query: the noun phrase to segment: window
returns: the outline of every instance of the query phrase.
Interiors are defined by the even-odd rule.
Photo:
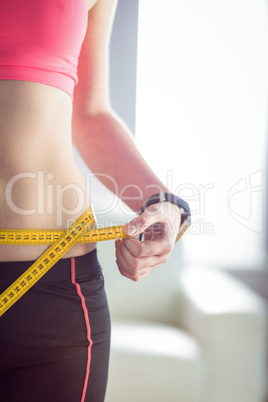
[[[213,264],[226,267],[258,267],[265,261],[265,214],[263,188],[266,181],[267,151],[266,135],[267,55],[268,44],[265,1],[259,0],[193,0],[189,1],[179,0],[145,0],[139,4],[139,18],[136,133],[138,147],[157,174],[172,191],[189,201],[193,212],[192,228],[183,240],[186,261]]]

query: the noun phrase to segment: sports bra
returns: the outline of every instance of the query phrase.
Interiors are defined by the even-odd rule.
[[[73,90],[78,80],[77,71],[78,59],[87,26],[87,0],[1,0],[0,11],[0,79],[24,80],[46,84],[63,90],[73,97]]]

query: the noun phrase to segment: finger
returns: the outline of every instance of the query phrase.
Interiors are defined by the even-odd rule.
[[[120,271],[121,275],[134,281],[137,281],[143,277],[148,274],[149,270],[147,269],[139,269],[132,268],[132,266],[130,262],[131,256],[131,252],[129,256],[125,255],[130,252],[125,253],[122,246],[120,246],[116,251],[116,258],[117,256],[116,262]]]
[[[159,263],[159,256],[157,255],[151,255],[142,257],[138,257],[133,254],[126,246],[123,242],[122,242],[120,246],[117,250],[117,258],[120,258],[125,263],[126,269],[134,270],[137,271],[142,270],[149,267],[154,266]]]
[[[116,252],[117,260],[117,264],[120,271],[122,275],[127,277],[135,281],[140,279],[148,274],[151,270],[160,265],[164,262],[166,262],[170,254],[154,255],[147,257],[138,258],[134,256],[128,248],[121,241],[121,244],[117,246]]]
[[[165,254],[171,253],[172,249],[173,249],[173,245],[166,236],[159,236],[155,238],[150,240],[145,240],[142,242],[136,239],[123,239],[122,242],[129,250],[135,257],[140,257],[159,256]]]
[[[127,269],[124,265],[121,260],[118,259],[116,260],[120,273],[124,276],[134,281],[137,281],[146,276],[154,269],[156,268],[165,262],[168,258],[168,255],[165,259],[161,259],[161,260],[162,261],[157,264],[150,267],[144,268],[142,271],[141,269],[137,271],[138,270],[130,270],[128,266],[127,265]]]
[[[124,266],[124,263],[118,259],[117,258],[116,262],[118,266],[119,272],[120,270],[121,275],[133,281],[137,281],[146,276],[150,271],[149,269],[145,269],[142,271],[137,272],[131,271]]]
[[[148,275],[149,271],[147,273],[147,271],[143,274],[138,275],[134,275],[134,276],[130,274],[125,270],[123,269],[117,259],[116,263],[117,261],[118,268],[121,275],[133,281],[138,281]]]
[[[124,226],[124,230],[127,235],[132,237],[137,236],[142,233],[150,226],[155,223],[159,222],[164,219],[163,215],[160,212],[160,204],[154,204],[146,209],[141,215],[133,219],[127,224]]]

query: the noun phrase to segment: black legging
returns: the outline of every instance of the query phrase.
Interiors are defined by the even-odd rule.
[[[95,251],[83,256],[61,260],[5,313],[0,319],[0,401],[19,402],[103,402],[105,393],[107,379],[110,341],[110,317],[104,287],[103,275]],[[1,293],[30,266],[32,262],[0,262],[0,289]]]

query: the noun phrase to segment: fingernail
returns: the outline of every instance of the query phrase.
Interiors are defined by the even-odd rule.
[[[130,226],[126,226],[125,229],[124,229],[127,235],[132,236],[136,233],[137,229],[136,226],[132,225],[128,225]]]

